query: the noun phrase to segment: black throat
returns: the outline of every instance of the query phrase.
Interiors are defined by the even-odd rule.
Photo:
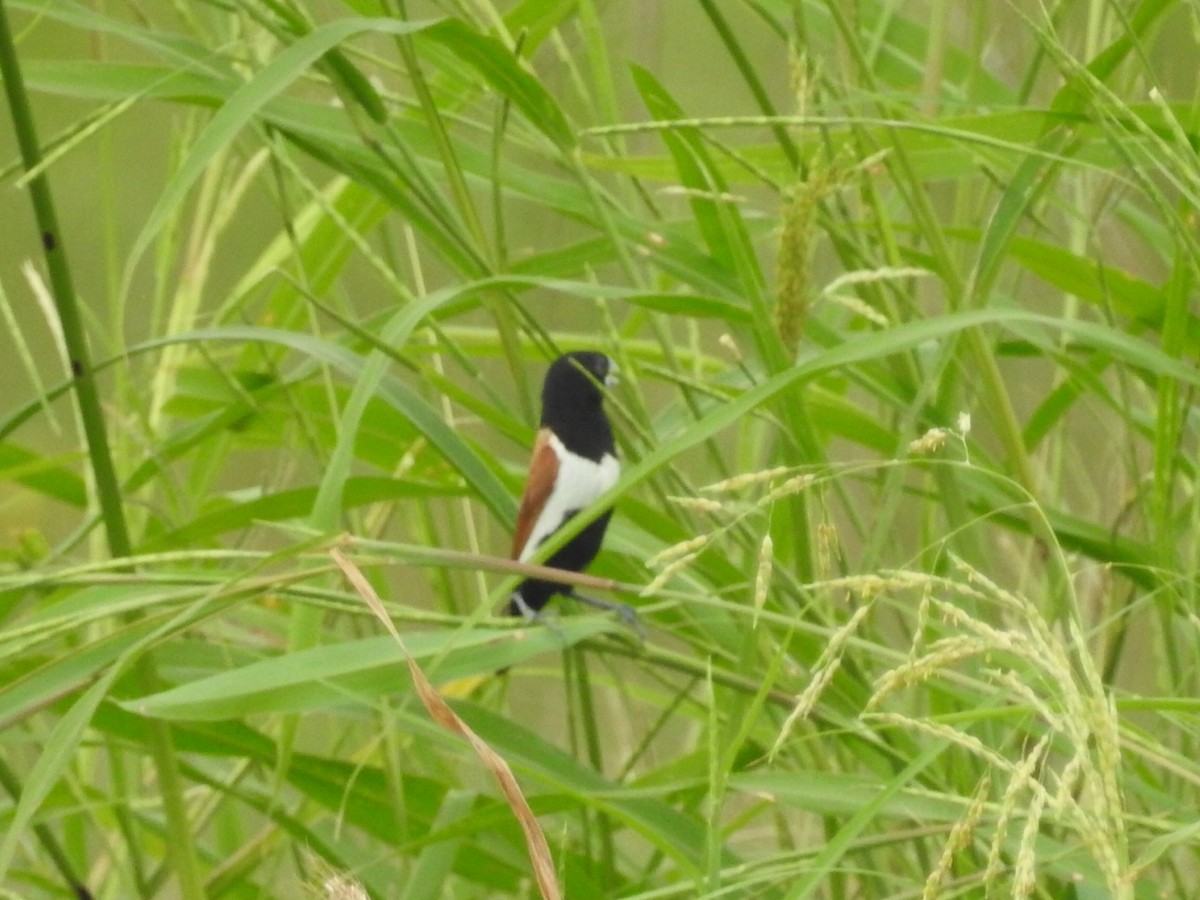
[[[543,397],[541,425],[550,429],[570,452],[598,463],[606,454],[615,454],[615,444],[611,426],[602,407],[602,397],[599,389],[580,373],[576,373],[579,380],[571,379],[569,383],[552,387],[548,385]]]

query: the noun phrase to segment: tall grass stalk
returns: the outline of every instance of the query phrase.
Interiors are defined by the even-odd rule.
[[[27,183],[39,231],[64,344],[95,489],[110,554],[118,559],[130,556],[132,547],[125,516],[123,494],[116,477],[104,415],[64,241],[46,173],[38,171]],[[169,723],[151,723],[151,750],[168,825],[170,856],[184,897],[197,898],[204,896],[200,872],[190,839],[191,833]],[[32,172],[41,166],[41,150],[5,6],[0,1],[0,74],[4,81],[11,120],[26,171]],[[24,827],[35,810],[34,797],[41,797],[62,773],[53,765],[53,755],[42,757],[51,763],[33,769],[21,794],[10,791],[17,804],[15,819]],[[69,874],[64,858],[49,839],[45,825],[34,825],[51,858],[78,894],[82,881]],[[143,690],[156,690],[161,686],[153,659],[142,656],[136,662],[137,681]],[[0,873],[9,867],[20,828],[13,828],[0,846]],[[64,731],[64,740],[75,741],[77,736]]]
[[[1200,790],[1197,447],[1198,122],[1197,10],[1181,0],[1150,0],[1125,11],[1091,0],[1054,5],[754,0],[639,5],[635,28],[620,4],[531,2],[116,4],[0,0],[0,60],[14,128],[0,134],[0,183],[30,191],[0,191],[0,289],[6,305],[0,380],[0,881],[17,896],[358,897],[733,897],[1188,896],[1200,870]],[[561,599],[534,625],[497,615],[525,567],[505,559],[549,359],[585,346],[612,354],[623,379],[608,399],[623,463],[606,547],[581,584],[637,606],[644,634]],[[75,372],[60,372],[25,272],[48,234],[47,275]],[[79,407],[80,435],[56,433],[66,401]],[[542,549],[547,555],[587,523],[580,514]]]

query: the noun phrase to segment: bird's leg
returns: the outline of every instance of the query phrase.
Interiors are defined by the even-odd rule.
[[[572,589],[568,595],[578,601],[598,608],[617,613],[623,623],[630,627],[638,634],[639,638],[644,638],[644,631],[636,612],[631,606],[624,604],[600,599],[583,595]]]
[[[513,609],[523,617],[525,621],[530,623],[534,622],[545,623],[545,620],[540,611],[535,609],[530,606],[519,591],[514,591],[510,598],[510,602]]]
[[[510,597],[510,614],[520,614],[527,621],[538,619],[538,613],[529,606],[519,592],[514,592]]]

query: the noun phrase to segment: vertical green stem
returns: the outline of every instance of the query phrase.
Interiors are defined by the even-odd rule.
[[[116,558],[130,555],[130,543],[118,484],[107,439],[103,415],[69,267],[48,182],[44,172],[40,172],[29,181],[29,191],[40,233],[52,290],[67,352],[110,552]],[[41,153],[3,0],[0,0],[0,67],[15,132],[26,171],[32,170],[41,163]]]
[[[131,556],[131,545],[119,486],[107,437],[106,426],[75,291],[46,173],[39,171],[29,181],[29,191],[40,234],[58,318],[60,322],[110,554],[117,559]],[[193,842],[170,730],[166,723],[153,721],[151,747],[168,824],[168,845],[184,898],[199,900],[204,897],[203,884]],[[25,171],[36,171],[43,160],[4,1],[0,0],[0,70]],[[158,682],[153,659],[143,655],[136,672],[142,686],[150,688]]]
[[[46,824],[35,824],[33,830],[39,842],[55,867],[77,897],[83,900],[92,896],[75,871],[70,860],[60,846]],[[15,802],[19,798],[21,793],[21,785],[17,776],[2,758],[0,760],[0,783]]]

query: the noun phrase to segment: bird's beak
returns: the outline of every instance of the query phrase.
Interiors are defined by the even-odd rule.
[[[604,380],[605,387],[611,389],[619,384],[619,370],[615,362],[610,360],[608,372]]]

